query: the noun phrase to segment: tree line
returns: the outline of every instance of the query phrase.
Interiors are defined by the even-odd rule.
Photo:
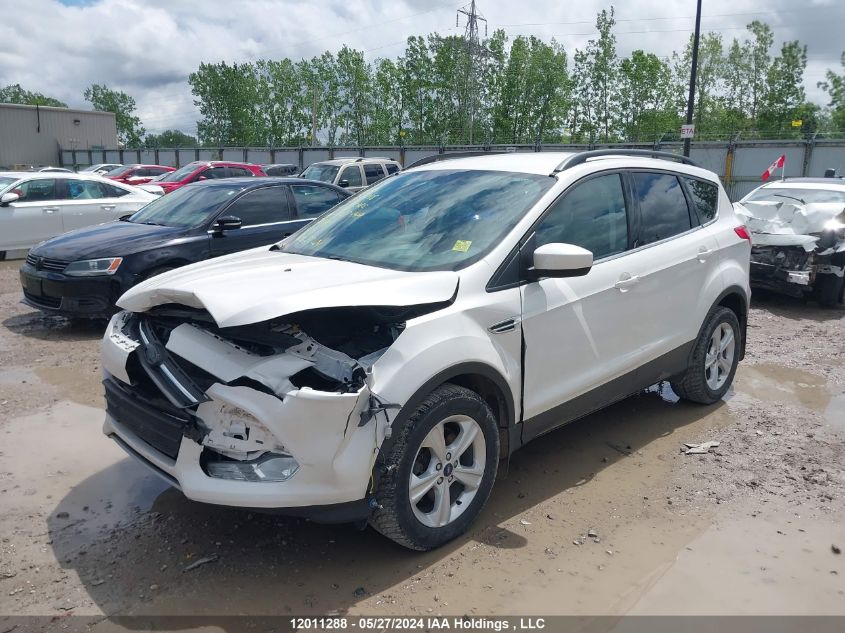
[[[126,147],[221,146],[374,145],[419,144],[516,144],[642,142],[677,139],[686,108],[692,44],[666,58],[638,49],[625,58],[617,54],[614,11],[613,7],[597,14],[596,37],[570,55],[560,43],[523,35],[510,39],[502,29],[479,42],[469,42],[459,36],[410,36],[403,55],[367,62],[363,52],[346,47],[308,59],[261,60],[242,63],[202,63],[187,79],[200,115],[196,138],[174,129],[155,135],[145,133],[132,96],[96,83],[85,90],[85,98],[95,109],[115,112],[120,140]],[[726,42],[718,32],[703,33],[700,43],[695,110],[696,135],[700,140],[742,138],[800,138],[821,134],[845,138],[845,55],[843,51],[841,73],[831,69],[819,85],[830,99],[824,108],[807,100],[803,83],[808,47],[795,39],[776,46],[774,32],[764,21],[749,23],[743,36]],[[0,101],[65,106],[59,101],[14,85],[0,89]]]

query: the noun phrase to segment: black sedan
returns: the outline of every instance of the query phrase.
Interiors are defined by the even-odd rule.
[[[117,221],[73,231],[43,242],[30,250],[20,272],[24,303],[48,313],[79,317],[103,317],[112,314],[117,299],[130,287],[154,275],[198,261],[276,242],[291,234],[325,211],[351,195],[348,191],[329,184],[292,178],[233,178],[192,183],[151,202],[134,214]]]

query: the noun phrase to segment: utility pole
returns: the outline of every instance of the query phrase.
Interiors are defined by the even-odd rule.
[[[464,38],[467,66],[463,85],[458,89],[463,92],[463,100],[468,121],[468,142],[472,145],[473,139],[474,118],[478,91],[477,87],[478,81],[478,63],[483,55],[479,35],[479,22],[484,22],[485,38],[487,34],[487,20],[477,9],[475,0],[471,0],[470,4],[458,9],[456,17],[456,27],[459,26],[460,16],[465,15],[466,23]]]
[[[311,142],[311,146],[314,146],[316,144],[317,122],[317,112],[318,90],[317,86],[315,84],[313,91],[312,118]]]
[[[702,11],[702,0],[697,0],[697,8],[694,37],[691,62],[691,73],[686,121],[688,125],[693,123],[693,118],[695,99],[695,89],[697,77],[697,67],[699,46],[701,17]],[[690,157],[691,138],[687,137],[684,141],[683,156]]]

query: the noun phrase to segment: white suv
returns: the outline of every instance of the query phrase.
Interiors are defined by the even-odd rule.
[[[125,310],[112,318],[102,344],[108,416],[103,431],[194,500],[232,506],[275,509],[324,521],[363,521],[406,547],[421,550],[436,547],[464,532],[482,509],[491,491],[499,463],[528,441],[660,381],[669,380],[680,397],[707,405],[722,398],[744,352],[749,290],[749,240],[715,174],[656,152],[600,151],[566,154],[512,154],[445,160],[403,172],[353,197],[281,243],[180,268],[133,287],[117,303]]]
[[[397,161],[388,158],[366,157],[350,157],[331,160],[310,164],[299,177],[326,182],[354,191],[358,191],[376,183],[387,176],[397,173],[402,169]]]

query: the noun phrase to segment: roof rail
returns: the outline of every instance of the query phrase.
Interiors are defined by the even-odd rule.
[[[503,154],[507,152],[487,151],[468,151],[464,152],[456,152],[437,154],[425,157],[416,161],[405,168],[405,170],[436,162],[453,159],[466,158],[482,156]]]
[[[701,167],[697,163],[685,156],[663,151],[638,149],[600,149],[580,152],[572,154],[566,158],[553,170],[552,175],[573,167],[584,163],[593,158],[612,156],[632,156],[649,157],[669,160],[673,160],[697,167]]]

